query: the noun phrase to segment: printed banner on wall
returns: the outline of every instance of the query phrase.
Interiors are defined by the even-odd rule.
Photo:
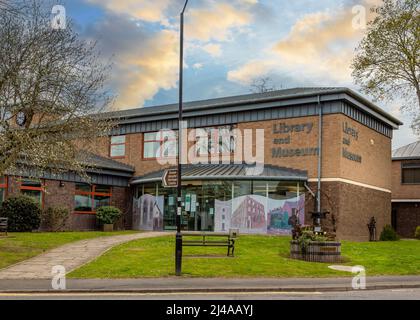
[[[133,208],[133,230],[140,230],[159,231],[163,230],[163,219],[164,197],[159,195],[158,197],[148,194],[146,194],[137,199],[134,199]]]
[[[238,228],[241,233],[255,233],[284,234],[291,234],[292,225],[295,221],[304,225],[304,205],[305,197],[303,193],[301,196],[282,200],[277,200],[258,195],[249,195],[238,197],[228,201],[215,200],[215,231],[229,231],[230,228]]]

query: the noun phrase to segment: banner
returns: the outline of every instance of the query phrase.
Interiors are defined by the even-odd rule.
[[[304,210],[305,196],[303,194],[297,197],[279,200],[273,199],[258,195],[247,195],[238,197],[228,201],[215,200],[215,226],[214,231],[229,231],[230,228],[238,228],[241,233],[250,234],[291,234],[292,225],[294,221],[304,225]]]
[[[137,199],[134,199],[133,206],[133,229],[136,230],[163,231],[163,216],[164,200],[164,196],[158,196],[158,197],[148,194],[146,194]]]

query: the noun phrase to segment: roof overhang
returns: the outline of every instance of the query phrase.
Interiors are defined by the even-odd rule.
[[[253,174],[246,174],[246,168],[253,168],[252,166],[241,164],[216,164],[204,165],[200,164],[198,165],[184,165],[181,171],[182,175],[182,181],[212,181],[216,180],[227,181],[245,181],[249,180],[260,181],[289,181],[304,182],[308,180],[307,173],[308,172],[299,170],[274,166],[270,165],[264,166],[262,173],[257,175]],[[161,182],[164,174],[166,170],[161,170],[141,177],[135,177],[130,181],[130,185]]]

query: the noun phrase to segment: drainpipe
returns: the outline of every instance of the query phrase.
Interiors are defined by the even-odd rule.
[[[317,199],[317,212],[320,213],[321,211],[321,186],[322,166],[322,132],[323,118],[322,107],[320,99],[320,95],[318,95],[319,122],[318,143],[319,154],[318,157],[318,178]]]

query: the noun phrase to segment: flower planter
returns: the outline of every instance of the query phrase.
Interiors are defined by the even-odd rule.
[[[313,262],[329,262],[327,263],[336,262],[341,262],[341,242],[323,241],[315,241],[309,242],[305,248],[303,249],[296,239],[290,242],[290,250],[292,259],[296,259]]]
[[[103,231],[106,232],[113,232],[114,230],[114,225],[112,224],[104,224],[103,227]]]

